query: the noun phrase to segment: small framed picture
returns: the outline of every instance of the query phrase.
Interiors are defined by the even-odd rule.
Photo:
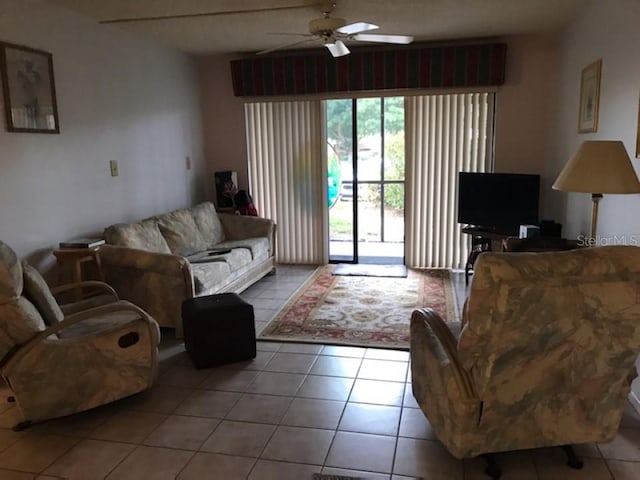
[[[587,133],[596,132],[598,127],[599,98],[600,92],[600,82],[602,61],[599,60],[583,68],[581,77],[580,100],[578,131],[580,133]]]
[[[0,43],[0,73],[2,80],[7,128],[8,132],[59,133],[59,126],[55,90],[52,55],[47,52],[8,43]]]

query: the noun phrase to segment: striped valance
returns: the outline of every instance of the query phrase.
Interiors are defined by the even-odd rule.
[[[492,86],[504,84],[506,45],[499,43],[432,47],[411,46],[387,51],[355,51],[344,57],[334,58],[325,51],[315,54],[294,54],[276,57],[257,57],[230,61],[235,96],[297,95],[318,93],[397,89],[417,89]]]

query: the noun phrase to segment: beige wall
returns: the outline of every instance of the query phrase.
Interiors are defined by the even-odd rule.
[[[236,57],[228,56],[199,57],[198,62],[202,100],[204,131],[204,150],[207,161],[207,194],[209,199],[215,199],[215,191],[212,174],[216,171],[234,170],[238,172],[238,178],[239,188],[248,189],[247,158],[243,106],[243,99],[233,95],[230,67],[230,60]]]
[[[532,35],[511,37],[507,40],[508,46],[506,68],[506,83],[499,88],[496,105],[495,168],[496,172],[541,174],[544,169],[544,164],[548,149],[549,122],[553,112],[553,103],[550,99],[549,94],[556,84],[555,76],[557,52],[557,40],[555,36]]]
[[[611,0],[604,2],[589,0],[580,16],[564,33],[560,47],[559,98],[553,141],[553,148],[547,170],[548,178],[555,178],[565,163],[584,140],[622,140],[632,159],[635,155],[635,146],[638,121],[638,100],[640,88],[640,58],[637,53],[640,37],[637,21],[640,16],[640,3],[634,0]],[[598,226],[598,234],[611,241],[629,243],[640,242],[640,195],[606,195],[600,204],[600,216]],[[598,59],[602,59],[601,93],[600,98],[599,125],[597,133],[577,134],[577,124],[581,69]],[[555,209],[564,220],[566,235],[572,237],[589,232],[591,208],[590,196],[586,194],[553,192],[550,197]],[[640,162],[634,159],[633,163],[637,170]]]
[[[204,196],[202,133],[196,66],[194,61],[183,54],[150,44],[112,26],[102,26],[68,11],[53,7],[40,0],[3,0],[0,4],[0,40],[45,50],[53,54],[61,134],[7,133],[2,115],[0,134],[0,238],[14,248],[20,256],[26,256],[42,267],[52,263],[50,252],[62,239],[99,233],[108,224],[135,219],[190,204]],[[108,161],[113,159],[119,162],[120,177],[111,178]],[[188,154],[193,160],[193,169],[187,172],[185,158]]]

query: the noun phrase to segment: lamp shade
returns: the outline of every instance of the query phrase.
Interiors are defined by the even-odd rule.
[[[640,183],[622,141],[585,141],[565,166],[551,188],[558,190],[573,192],[621,194],[640,193]]]

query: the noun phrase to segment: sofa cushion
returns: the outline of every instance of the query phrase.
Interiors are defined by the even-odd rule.
[[[190,210],[186,209],[178,209],[158,217],[158,226],[172,253],[179,255],[186,256],[201,251],[206,250],[207,244],[196,224]]]
[[[52,294],[46,282],[38,270],[26,262],[22,262],[24,285],[24,293],[29,300],[33,303],[43,318],[45,323],[50,326],[56,324],[64,319],[64,315]]]
[[[257,237],[241,240],[227,240],[216,245],[216,248],[229,248],[234,249],[239,248],[248,249],[251,253],[253,260],[267,258],[269,255],[269,241],[267,237]]]
[[[33,304],[25,297],[19,297],[6,303],[0,304],[0,319],[6,319],[0,322],[0,358],[4,357],[11,349],[17,345],[24,344],[38,333],[46,328],[43,320],[40,314]]]
[[[231,272],[229,265],[223,261],[193,264],[192,266],[192,270],[194,281],[195,294],[197,295],[210,290],[217,290],[222,285],[226,284]]]
[[[21,264],[13,250],[0,240],[0,304],[15,298],[21,295],[23,288],[23,274]]]
[[[150,218],[139,222],[127,224],[118,224],[107,227],[104,232],[104,237],[107,243],[113,245],[145,250],[160,253],[171,253],[169,246],[159,230],[156,218]]]
[[[231,272],[233,272],[240,269],[251,262],[252,258],[250,250],[245,248],[236,248],[227,254],[221,255],[224,261],[229,265]]]
[[[225,240],[225,236],[224,231],[216,210],[212,202],[204,202],[193,207],[191,210],[196,225],[207,243],[207,248],[210,248]]]

